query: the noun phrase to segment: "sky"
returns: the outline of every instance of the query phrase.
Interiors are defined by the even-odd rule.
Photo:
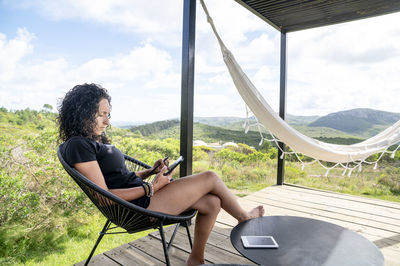
[[[57,0],[0,0],[0,106],[12,110],[29,108],[39,110],[46,104],[52,105],[55,111],[65,93],[77,84],[96,83],[106,88],[112,96],[112,122],[150,122],[180,117],[182,22],[183,0]],[[334,112],[356,108],[369,108],[400,113],[400,16],[400,12],[378,17],[296,32],[288,34],[288,62],[287,113],[295,115],[324,115]],[[277,111],[279,102],[279,65],[280,33],[269,25],[232,0],[206,0],[209,11],[222,38],[244,70],[273,109]],[[198,117],[231,116],[244,117],[246,113],[244,103],[235,88],[224,63],[217,43],[199,2],[197,2],[194,115]]]

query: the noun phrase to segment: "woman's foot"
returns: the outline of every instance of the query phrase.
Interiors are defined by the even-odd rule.
[[[239,223],[244,222],[244,221],[256,218],[261,217],[264,215],[265,211],[263,206],[261,205],[258,206],[254,208],[250,211],[247,214],[243,219],[238,220]]]

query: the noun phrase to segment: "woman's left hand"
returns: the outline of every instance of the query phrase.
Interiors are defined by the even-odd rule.
[[[157,160],[154,164],[152,168],[151,169],[151,173],[153,174],[157,174],[162,170],[164,166],[167,166],[168,168],[169,162],[168,157],[165,157],[167,158]]]

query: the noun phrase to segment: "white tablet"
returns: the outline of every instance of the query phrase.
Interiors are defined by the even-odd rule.
[[[278,248],[279,246],[273,237],[274,236],[241,236],[242,241],[245,248]]]

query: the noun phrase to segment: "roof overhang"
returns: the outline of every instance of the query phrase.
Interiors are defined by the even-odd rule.
[[[234,0],[265,21],[278,30],[285,33],[345,22],[378,16],[398,12],[400,11],[400,0]]]

